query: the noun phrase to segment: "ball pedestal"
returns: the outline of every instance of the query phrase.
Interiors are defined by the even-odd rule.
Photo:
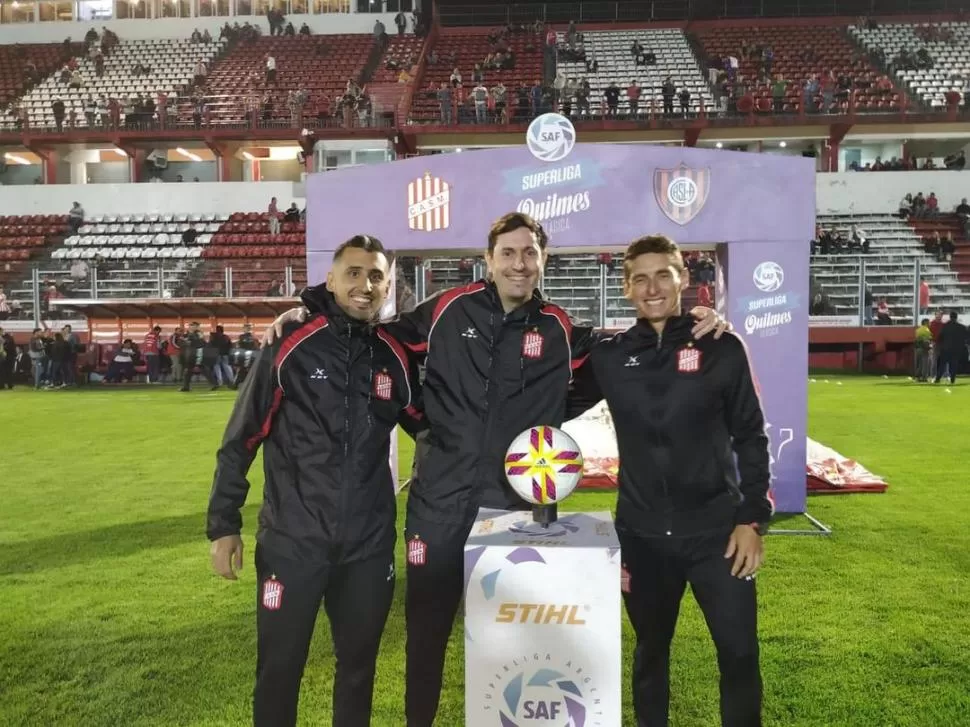
[[[565,513],[545,524],[531,520],[527,511],[480,510],[465,545],[465,726],[470,727],[522,727],[526,725],[582,725],[586,727],[615,727],[621,724],[621,576],[619,544],[609,512]]]
[[[555,504],[540,505],[535,503],[532,510],[533,514],[533,521],[545,528],[547,528],[558,520],[558,506]]]

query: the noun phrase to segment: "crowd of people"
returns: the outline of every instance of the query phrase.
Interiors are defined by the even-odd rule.
[[[848,170],[864,172],[893,171],[940,170],[933,156],[927,156],[921,165],[915,154],[902,158],[895,156],[888,160],[884,161],[881,156],[877,156],[874,161],[863,164],[855,161],[849,164]],[[943,159],[943,168],[948,170],[961,171],[965,168],[966,156],[962,149],[948,156]]]

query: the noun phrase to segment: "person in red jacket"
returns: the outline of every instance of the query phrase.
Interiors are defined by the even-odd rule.
[[[697,305],[706,307],[713,308],[713,294],[710,285],[707,283],[702,283],[698,289],[698,298]]]
[[[160,326],[155,326],[145,335],[142,347],[142,352],[145,358],[147,366],[149,383],[156,383],[160,382],[160,334],[161,330]]]

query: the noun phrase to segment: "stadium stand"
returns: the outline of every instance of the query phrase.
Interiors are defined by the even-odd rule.
[[[460,110],[469,101],[471,89],[476,85],[472,81],[473,69],[500,46],[496,41],[496,32],[482,29],[449,29],[442,30],[429,53],[429,58],[423,78],[416,81],[421,83],[421,88],[414,93],[410,121],[417,123],[440,123],[441,116],[437,93],[442,83],[449,83],[453,71],[457,68],[461,76],[461,85],[454,94],[453,102]],[[507,48],[512,52],[514,60],[512,67],[501,70],[488,70],[484,72],[484,84],[490,89],[500,82],[506,87],[509,109],[520,90],[526,90],[543,79],[543,40],[531,32],[517,32],[507,36]],[[436,62],[430,63],[432,56]]]
[[[952,269],[956,272],[962,281],[970,284],[970,239],[965,235],[962,223],[956,215],[947,214],[929,218],[915,219],[911,218],[909,222],[918,236],[923,239],[938,232],[941,237],[952,236],[955,248],[950,264]]]
[[[21,102],[26,108],[31,127],[54,128],[55,120],[52,104],[59,99],[65,104],[65,126],[71,125],[72,112],[75,127],[86,128],[90,122],[85,113],[87,104],[93,101],[98,110],[92,115],[95,125],[107,126],[110,119],[109,103],[113,100],[119,102],[119,122],[124,125],[135,120],[127,118],[142,100],[149,97],[154,104],[162,93],[171,103],[192,83],[195,67],[200,59],[208,63],[222,50],[226,41],[214,41],[208,44],[194,44],[186,39],[156,39],[152,40],[122,41],[105,56],[103,76],[97,77],[93,57],[80,56],[76,60],[84,85],[75,89],[62,79],[63,70],[54,73],[26,95]],[[132,74],[136,64],[148,69],[148,73]]]
[[[232,267],[233,285],[232,295],[236,297],[265,296],[274,279],[278,286],[283,283],[287,266],[293,268],[293,283],[298,290],[306,284],[306,230],[304,222],[281,222],[279,236],[270,236],[266,213],[236,212],[220,227],[203,253],[206,262],[193,288],[196,295],[224,294],[225,268]]]
[[[0,108],[12,101],[27,91],[29,87],[57,69],[75,51],[80,49],[80,45],[66,46],[62,44],[18,44],[14,45],[0,45]]]
[[[919,260],[921,275],[930,285],[934,300],[961,311],[970,310],[970,285],[960,281],[957,272],[948,264],[923,251],[921,238],[899,217],[887,215],[849,215],[819,216],[818,223],[823,229],[848,231],[853,224],[863,228],[871,244],[870,253],[864,256],[843,254],[813,256],[811,267],[813,277],[833,306],[835,314],[852,315],[858,311],[860,275],[860,258],[865,260],[866,282],[876,302],[885,297],[895,324],[911,324],[915,290],[915,263]]]
[[[292,36],[260,36],[251,41],[237,44],[209,70],[206,82],[206,99],[214,124],[238,123],[255,104],[261,108],[264,123],[283,125],[291,122],[290,93],[307,92],[306,108],[314,108],[325,102],[333,109],[338,98],[344,94],[348,80],[358,81],[374,45],[374,36],[370,34],[346,34],[342,35]],[[268,55],[276,60],[276,80],[271,89],[266,80],[266,62]],[[179,108],[180,121],[191,120],[191,109]]]
[[[935,25],[925,24],[880,24],[873,26],[850,26],[849,33],[872,54],[882,58],[891,65],[898,83],[925,104],[938,109],[947,105],[946,92],[955,92],[960,96],[959,105],[966,105],[966,95],[970,89],[970,23],[946,22]],[[928,54],[929,62],[922,61],[917,55],[922,49]]]
[[[689,113],[697,113],[703,96],[707,109],[711,107],[712,94],[700,65],[691,48],[687,38],[680,29],[666,28],[662,29],[649,29],[583,32],[582,44],[586,60],[565,60],[566,33],[557,33],[557,41],[560,45],[557,66],[570,81],[579,82],[585,79],[590,85],[590,109],[593,116],[601,114],[604,90],[614,81],[621,90],[619,106],[621,116],[629,114],[629,102],[626,90],[633,79],[642,89],[639,104],[639,116],[650,113],[652,101],[657,114],[661,113],[663,106],[661,88],[666,78],[671,77],[679,93],[684,87],[690,92]],[[648,65],[638,64],[631,50],[635,41],[639,42],[643,49],[655,55],[655,63]],[[587,62],[594,59],[598,65],[597,71],[587,71]],[[674,106],[679,110],[679,100]]]
[[[371,84],[400,83],[404,85],[412,80],[401,74],[411,71],[417,64],[424,42],[423,38],[412,35],[390,36],[389,41],[383,57],[371,80]]]
[[[18,283],[27,273],[29,265],[34,261],[41,259],[45,251],[59,244],[68,230],[67,215],[34,215],[30,216],[0,216],[0,283],[7,288],[11,303],[16,302],[15,313],[21,310],[20,302],[10,289],[12,283]]]
[[[697,30],[695,36],[702,45],[710,63],[720,64],[728,57],[738,58],[738,76],[742,76],[759,110],[771,110],[773,101],[771,83],[764,75],[764,65],[759,51],[770,48],[773,54],[770,70],[771,80],[779,78],[787,82],[783,111],[794,112],[801,108],[804,84],[813,76],[818,79],[832,71],[836,78],[846,76],[855,92],[855,108],[859,111],[900,110],[900,96],[895,89],[880,90],[876,85],[881,75],[846,35],[844,26],[826,25],[780,25],[776,26],[739,27],[735,26],[706,27]],[[843,110],[848,106],[847,94],[840,96],[836,88],[834,95],[835,101]],[[815,100],[824,98],[820,92]]]

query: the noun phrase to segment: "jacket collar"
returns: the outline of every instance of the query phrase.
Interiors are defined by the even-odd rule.
[[[301,294],[301,299],[311,313],[321,314],[326,317],[336,331],[353,336],[361,336],[368,335],[372,332],[374,323],[362,321],[348,316],[337,303],[333,294],[326,287],[324,283],[316,286],[305,288]]]
[[[647,319],[638,318],[635,326],[629,332],[638,339],[655,346],[660,342],[675,345],[683,344],[693,339],[692,329],[695,323],[692,316],[683,314],[666,319],[661,338]]]
[[[484,284],[486,293],[492,306],[505,317],[505,320],[509,321],[521,319],[527,319],[537,314],[545,302],[541,292],[538,288],[534,291],[530,299],[512,311],[506,314],[503,306],[495,283],[492,280],[484,279],[478,282]]]

